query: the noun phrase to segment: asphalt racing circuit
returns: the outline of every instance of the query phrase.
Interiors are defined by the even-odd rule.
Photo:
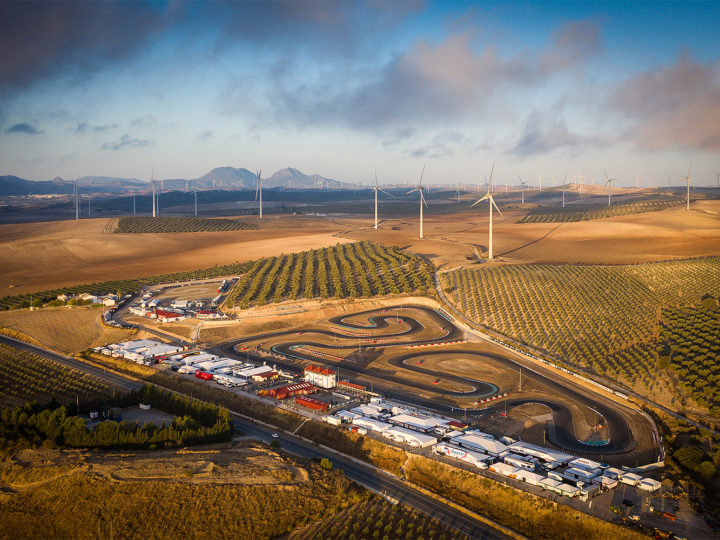
[[[340,377],[372,388],[388,398],[446,414],[478,419],[502,414],[522,405],[535,404],[546,407],[552,415],[546,431],[547,439],[556,446],[575,454],[613,456],[638,462],[655,461],[658,446],[652,440],[650,422],[636,410],[613,401],[553,373],[548,369],[525,369],[522,380],[528,385],[543,388],[541,392],[515,392],[507,376],[516,374],[520,365],[503,350],[466,342],[464,332],[438,311],[423,306],[406,306],[355,313],[318,322],[315,326],[258,335],[227,343],[223,346],[224,352],[268,362],[282,368],[296,371],[310,364],[325,366],[338,370]],[[605,429],[607,439],[591,444],[578,440],[576,433],[577,411],[583,408],[597,416]],[[453,363],[457,358],[481,366],[493,365],[487,377],[464,376],[460,367],[448,373],[436,364]],[[508,397],[489,402],[506,392]]]

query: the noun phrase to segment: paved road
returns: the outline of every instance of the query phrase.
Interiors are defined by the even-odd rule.
[[[37,354],[44,357],[89,374],[113,386],[126,390],[136,390],[143,386],[141,382],[133,380],[116,373],[107,371],[76,359],[69,357],[5,336],[0,335],[0,342],[16,348]]]
[[[325,457],[331,460],[334,466],[341,468],[347,477],[376,492],[384,494],[441,521],[446,524],[473,538],[485,539],[508,538],[502,533],[479,522],[452,507],[422,493],[394,477],[367,466],[362,465],[339,454],[329,452],[324,450],[293,436],[281,434],[279,440],[283,449],[296,455],[308,458],[320,458]],[[237,419],[234,424],[238,430],[267,442],[272,441],[271,430],[260,425]]]
[[[347,477],[372,490],[386,495],[437,519],[473,538],[489,539],[508,538],[499,532],[480,523],[452,507],[445,504],[416,490],[397,479],[351,460],[340,454],[327,452],[298,438],[283,434],[279,439],[283,448],[287,451],[306,458],[326,457],[332,461],[336,467],[341,467]],[[121,389],[132,390],[140,388],[142,383],[102,369],[78,360],[5,336],[0,336],[1,343],[34,353],[87,373]],[[272,441],[272,429],[242,420],[236,420],[235,425],[238,430],[268,442]]]

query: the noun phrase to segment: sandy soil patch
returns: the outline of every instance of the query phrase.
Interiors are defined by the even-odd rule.
[[[720,253],[720,201],[696,201],[689,213],[681,206],[661,211],[573,223],[516,223],[525,213],[517,211],[505,212],[504,217],[494,216],[494,252],[497,257],[512,263],[525,262],[635,263],[666,259],[702,256]],[[349,231],[343,235],[349,238],[405,247],[432,260],[438,266],[444,268],[470,263],[474,256],[473,245],[482,251],[488,244],[487,217],[485,213],[466,213],[440,216],[432,215],[424,218],[425,240],[418,239],[418,218],[387,219],[381,230],[361,229]]]

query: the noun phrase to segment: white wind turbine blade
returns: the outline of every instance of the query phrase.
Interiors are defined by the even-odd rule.
[[[389,196],[389,197],[394,199],[395,197],[391,194],[384,190],[380,188],[378,188],[378,192],[379,191]]]
[[[491,198],[491,196],[490,194],[486,194],[481,198],[471,205],[471,207],[473,207],[477,204],[489,198]]]
[[[425,163],[421,172],[421,173],[420,179],[419,186],[421,189],[423,177],[425,168],[426,168],[426,163]]]
[[[489,199],[491,203],[495,208],[500,215],[504,217],[502,213],[499,209],[495,202],[493,197],[491,196]]]
[[[258,198],[258,194],[261,187],[261,170],[258,170],[257,172],[256,191],[255,196],[255,200],[259,199]]]
[[[425,207],[429,207],[424,197],[422,190],[420,190],[420,193],[421,201],[424,203]]]
[[[494,171],[495,162],[493,162],[493,165],[492,165],[490,177],[488,183],[488,192],[490,192],[492,184],[492,180]]]

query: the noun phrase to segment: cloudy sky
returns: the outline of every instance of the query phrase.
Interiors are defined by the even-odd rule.
[[[720,168],[720,11],[718,2],[380,2],[294,1],[286,2],[88,2],[76,3],[0,2],[0,173],[35,179],[97,175],[149,178],[154,164],[157,178],[196,178],[216,166],[260,168],[269,173],[286,166],[346,181],[369,181],[376,167],[382,182],[414,182],[425,162],[427,182],[483,182],[493,162],[500,181],[581,174],[600,179],[604,170],[627,186],[639,181],[664,184],[685,174],[692,160],[695,183],[710,186]]]

